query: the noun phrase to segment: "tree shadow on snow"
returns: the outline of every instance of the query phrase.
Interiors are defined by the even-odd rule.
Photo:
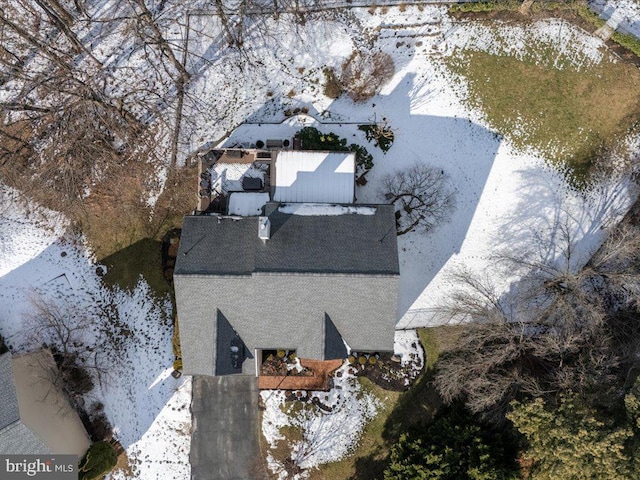
[[[420,163],[430,165],[448,175],[451,186],[455,192],[456,206],[445,223],[428,232],[418,229],[398,238],[400,265],[400,283],[398,309],[399,326],[408,327],[402,317],[406,315],[410,320],[413,305],[443,266],[454,256],[459,253],[477,209],[501,141],[500,136],[465,118],[460,118],[412,113],[427,102],[432,93],[428,88],[428,79],[419,78],[415,73],[409,73],[401,79],[389,94],[376,97],[376,108],[386,116],[395,132],[394,144],[387,154],[376,160],[376,164],[367,177],[368,184],[357,191],[358,198],[381,203],[385,201],[380,185],[385,174]]]

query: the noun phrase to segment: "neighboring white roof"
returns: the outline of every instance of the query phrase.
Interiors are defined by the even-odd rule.
[[[262,214],[262,209],[269,200],[269,192],[235,192],[230,195],[228,207],[230,215],[247,216],[257,216]]]
[[[274,201],[279,202],[344,203],[353,203],[354,199],[355,177],[355,154],[348,152],[282,151],[277,154],[275,165],[275,184]]]

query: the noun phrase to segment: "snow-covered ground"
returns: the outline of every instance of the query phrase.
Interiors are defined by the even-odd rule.
[[[16,353],[36,348],[25,328],[33,308],[34,299],[88,315],[94,328],[83,331],[82,336],[90,345],[96,345],[97,337],[105,341],[104,353],[110,372],[102,387],[98,386],[85,397],[87,407],[98,400],[104,404],[104,412],[114,428],[116,437],[126,449],[131,468],[137,478],[183,479],[189,477],[190,417],[191,383],[189,379],[175,379],[171,376],[173,357],[171,342],[171,305],[168,298],[159,300],[151,294],[147,285],[142,278],[134,291],[112,291],[105,287],[97,274],[97,268],[81,238],[72,238],[65,234],[65,221],[61,216],[30,203],[15,191],[0,185],[0,305],[0,333]],[[114,474],[115,479],[126,477],[122,472]],[[109,333],[102,337],[99,326]],[[110,316],[111,322],[105,322],[106,314]]]
[[[291,450],[291,458],[301,469],[309,469],[324,463],[341,459],[352,449],[367,422],[374,417],[379,406],[379,401],[375,396],[363,390],[360,384],[349,371],[350,367],[346,364],[335,373],[335,387],[328,392],[311,392],[311,398],[315,397],[322,404],[323,408],[307,403],[302,403],[300,408],[300,401],[285,403],[285,391],[277,390],[266,390],[261,392],[265,407],[262,425],[262,432],[270,447],[275,447],[278,441],[283,439],[280,429],[286,426],[297,428],[302,432],[302,440],[288,446]],[[269,453],[267,459],[270,469],[282,480],[290,478],[282,465]],[[304,472],[299,478],[305,478]]]
[[[305,471],[293,476],[293,480],[306,478],[308,470],[324,463],[337,461],[345,457],[355,448],[365,426],[377,413],[381,405],[381,400],[372,393],[364,390],[353,373],[355,368],[346,362],[335,374],[333,388],[328,392],[310,392],[305,399],[287,402],[285,398],[285,392],[281,390],[267,390],[260,392],[265,408],[262,425],[262,432],[270,448],[275,448],[279,441],[286,439],[281,431],[285,427],[293,427],[301,433],[302,440],[288,445],[292,461]],[[421,347],[415,330],[397,331],[394,351],[408,371],[407,382],[411,381],[421,372],[424,365],[424,352]],[[284,465],[268,453],[267,460],[270,470],[282,480],[291,478]],[[323,407],[317,406],[314,402],[319,402]]]
[[[457,78],[445,68],[443,59],[464,48],[541,61],[540,52],[556,51],[555,62],[547,67],[583,69],[602,61],[607,55],[603,41],[562,20],[547,20],[523,27],[504,24],[457,23],[447,16],[444,6],[389,8],[387,14],[372,14],[360,8],[349,12],[348,21],[321,19],[298,26],[295,33],[254,38],[261,63],[247,66],[251,71],[242,84],[227,82],[225,66],[210,69],[193,82],[196,91],[213,81],[228,85],[235,96],[238,88],[252,92],[250,99],[238,102],[234,113],[243,112],[250,122],[239,127],[224,143],[229,145],[273,138],[287,138],[303,126],[310,125],[368,147],[376,163],[367,176],[368,184],[355,192],[359,203],[382,203],[380,181],[386,174],[422,161],[448,174],[455,190],[457,207],[448,222],[429,234],[417,231],[398,237],[401,275],[397,328],[414,328],[439,323],[432,313],[456,286],[448,280],[452,272],[462,267],[473,273],[491,276],[498,287],[507,292],[516,279],[511,272],[500,271],[493,257],[503,249],[540,250],[555,251],[553,229],[562,221],[570,228],[577,259],[585,262],[604,239],[606,228],[626,211],[636,194],[624,178],[611,175],[598,181],[588,193],[577,192],[566,184],[564,175],[551,166],[539,152],[517,150],[509,141],[507,132],[494,132],[487,125],[481,112],[471,109],[465,101],[467,92],[464,78]],[[345,95],[333,101],[323,96],[318,86],[323,82],[323,66],[339,67],[355,47],[387,52],[395,59],[395,77],[370,101],[356,105]],[[385,154],[368,142],[354,124],[385,119],[396,134],[392,148]],[[202,138],[218,138],[221,126],[198,120],[198,136],[186,134],[190,142]],[[284,110],[304,107],[308,114],[285,119]],[[265,30],[278,32],[282,22],[265,21]],[[198,20],[201,29],[211,20],[201,15]],[[254,79],[263,67],[269,72]]]

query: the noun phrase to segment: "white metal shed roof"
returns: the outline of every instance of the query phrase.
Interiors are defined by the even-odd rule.
[[[296,203],[308,202],[313,203],[353,203],[354,199],[355,177],[355,154],[348,152],[287,151],[282,151],[277,154],[275,165],[275,184],[274,201]]]

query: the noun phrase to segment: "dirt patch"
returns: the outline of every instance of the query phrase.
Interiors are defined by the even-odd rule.
[[[165,170],[166,159],[158,157],[154,151],[154,143],[141,138],[135,155],[122,159],[121,163],[114,162],[103,166],[100,176],[95,179],[82,198],[64,198],[55,182],[45,182],[43,178],[49,166],[32,161],[28,151],[17,142],[23,138],[27,138],[31,131],[29,125],[23,125],[21,129],[16,126],[15,139],[0,138],[0,147],[17,152],[14,159],[0,164],[0,173],[4,183],[20,191],[42,206],[63,213],[71,222],[73,230],[84,234],[97,258],[102,259],[143,239],[148,238],[159,240],[161,235],[170,228],[180,226],[184,215],[190,213],[195,205],[192,186],[197,172],[195,168],[186,167]],[[162,182],[163,171],[166,172],[166,180]],[[160,193],[156,201],[151,200]],[[154,135],[152,130],[147,135]]]
[[[304,391],[321,390],[325,391],[331,388],[331,380],[333,373],[343,364],[342,360],[331,360],[321,361],[306,359],[291,359],[287,356],[269,355],[264,361],[261,367],[261,374],[258,379],[258,388],[263,389],[275,389]]]
[[[162,263],[163,275],[166,281],[171,285],[173,284],[173,275],[180,242],[181,232],[181,228],[173,228],[165,234],[162,240]]]
[[[525,13],[520,10],[521,4],[514,4],[513,8],[506,8],[489,11],[451,11],[450,14],[457,20],[490,21],[510,22],[521,24],[533,23],[537,21],[552,18],[561,18],[571,22],[585,30],[591,33],[596,29],[590,22],[579,16],[576,9],[568,8],[551,9],[541,8],[538,3],[532,2]]]
[[[134,476],[134,472],[129,462],[128,456],[127,455],[123,448],[123,451],[119,454],[117,458],[117,462],[115,466],[111,472],[111,475],[115,476],[118,472],[119,473],[126,478],[131,478]]]

